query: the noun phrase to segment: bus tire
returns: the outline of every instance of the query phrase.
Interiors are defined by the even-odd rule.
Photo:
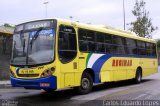
[[[53,89],[42,89],[46,92],[49,93],[54,93],[56,91]]]
[[[136,72],[135,79],[135,83],[137,84],[141,82],[142,80],[142,73],[140,68],[138,68]]]
[[[76,91],[77,90],[79,94],[86,94],[90,92],[91,92],[93,85],[93,79],[91,75],[89,73],[85,72],[84,72],[81,79],[81,85],[78,87],[76,87]]]

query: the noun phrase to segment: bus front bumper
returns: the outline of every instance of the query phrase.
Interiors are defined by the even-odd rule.
[[[44,88],[53,89],[57,89],[57,78],[54,76],[49,76],[49,77],[34,79],[20,79],[12,77],[10,77],[12,87],[22,87],[30,89],[46,89]]]

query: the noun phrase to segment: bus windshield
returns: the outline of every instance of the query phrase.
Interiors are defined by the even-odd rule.
[[[54,50],[55,34],[55,30],[53,29],[42,29],[42,27],[39,31],[39,29],[26,32],[22,33],[16,34],[13,35],[13,49],[12,53],[11,64],[16,65],[33,65],[47,63],[53,61],[54,57]]]

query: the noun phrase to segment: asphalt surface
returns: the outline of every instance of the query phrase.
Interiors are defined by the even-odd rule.
[[[143,100],[145,106],[159,106],[160,104],[160,73],[159,73],[152,75],[143,79],[142,83],[138,84],[134,84],[131,80],[103,84],[94,86],[93,90],[91,93],[84,95],[79,95],[72,89],[68,89],[56,91],[53,93],[46,93],[45,91],[41,90],[28,90],[21,88],[12,88],[8,87],[4,88],[0,88],[0,97],[1,101],[0,102],[0,106],[65,106],[84,105],[88,106],[90,105],[95,106],[100,105],[104,106],[105,105],[115,105],[113,106],[120,105],[127,105],[124,103],[119,103],[125,100],[131,101],[129,102],[132,103],[141,103],[136,105],[142,106],[141,101]],[[138,101],[136,100],[142,100],[140,101],[136,102]],[[151,102],[148,101],[151,100]],[[159,70],[160,71],[160,67]]]

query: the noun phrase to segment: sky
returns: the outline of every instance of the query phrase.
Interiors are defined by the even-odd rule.
[[[24,22],[31,21],[36,19],[53,18],[58,18],[71,19],[68,17],[73,16],[72,20],[81,22],[82,23],[88,23],[101,25],[105,25],[121,29],[123,29],[123,0],[4,0],[0,0],[0,24],[7,23],[11,23],[9,24],[16,25]],[[160,0],[144,0],[146,3],[146,10],[150,12],[149,16],[152,20],[153,25],[159,27],[157,31],[153,33],[153,39],[160,39],[160,12],[159,14],[160,6]],[[135,18],[132,13],[133,8],[136,0],[124,0],[125,1],[125,5],[126,23],[127,24],[135,20]],[[47,1],[48,2],[47,7],[47,18],[46,15],[46,5],[43,3]],[[128,27],[130,26],[126,25],[126,29],[130,28]]]

